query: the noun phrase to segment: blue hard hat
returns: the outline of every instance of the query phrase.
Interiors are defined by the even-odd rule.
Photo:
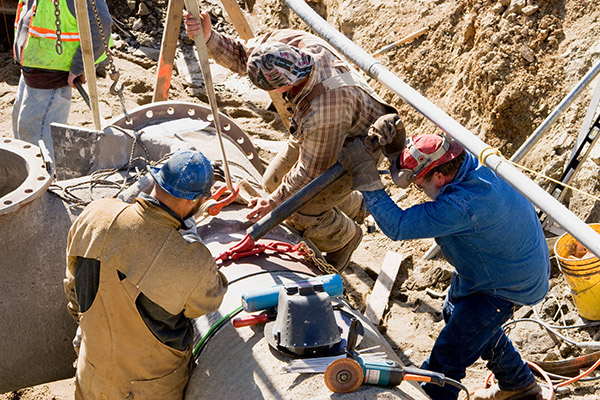
[[[202,196],[209,197],[211,193],[210,190],[214,181],[214,172],[210,162],[201,152],[189,150],[177,150],[160,168],[154,167],[150,167],[150,172],[156,182],[161,188],[174,197],[192,200]]]

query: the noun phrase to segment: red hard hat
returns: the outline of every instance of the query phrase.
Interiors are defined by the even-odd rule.
[[[403,151],[400,156],[399,162],[401,169],[409,169],[419,178],[424,176],[432,169],[437,166],[448,162],[460,155],[464,150],[462,146],[457,142],[439,134],[414,135],[407,146]]]
[[[407,145],[390,168],[392,179],[397,185],[403,188],[407,188],[415,180],[424,176],[432,169],[437,166],[448,162],[460,155],[464,150],[462,146],[457,142],[452,140],[441,134],[424,134],[414,136],[408,140]]]

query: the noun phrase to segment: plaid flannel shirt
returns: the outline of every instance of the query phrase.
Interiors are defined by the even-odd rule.
[[[305,32],[286,29],[273,31],[267,34],[256,37],[244,43],[213,31],[207,44],[210,55],[217,63],[245,76],[248,57],[254,48],[267,41],[277,41],[300,48],[314,58],[315,64],[306,84],[298,94],[286,99],[293,115],[290,131],[293,137],[298,141],[300,148],[299,159],[284,177],[280,186],[269,197],[269,201],[274,208],[337,162],[339,153],[347,139],[359,136],[366,136],[369,127],[379,116],[395,111],[390,107],[381,103],[357,86],[345,86],[330,90],[308,102],[301,102],[315,85],[333,76],[349,71],[352,67],[330,51],[331,47],[320,38]]]

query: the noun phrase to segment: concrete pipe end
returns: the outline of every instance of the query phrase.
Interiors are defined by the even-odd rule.
[[[0,216],[13,212],[30,203],[42,195],[48,188],[52,182],[52,178],[48,171],[42,156],[42,152],[39,147],[27,142],[10,138],[2,138],[0,141]]]

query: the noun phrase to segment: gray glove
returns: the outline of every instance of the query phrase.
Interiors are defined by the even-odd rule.
[[[393,142],[396,136],[397,132],[396,127],[396,122],[401,119],[398,114],[387,114],[379,117],[371,126],[367,134],[370,143],[375,143],[375,138],[380,147],[382,147]]]
[[[367,149],[361,140],[354,140],[343,147],[338,157],[339,161],[346,170],[352,177],[353,182],[352,189],[362,191],[372,191],[384,189],[384,185],[381,182],[377,168],[377,161]]]

